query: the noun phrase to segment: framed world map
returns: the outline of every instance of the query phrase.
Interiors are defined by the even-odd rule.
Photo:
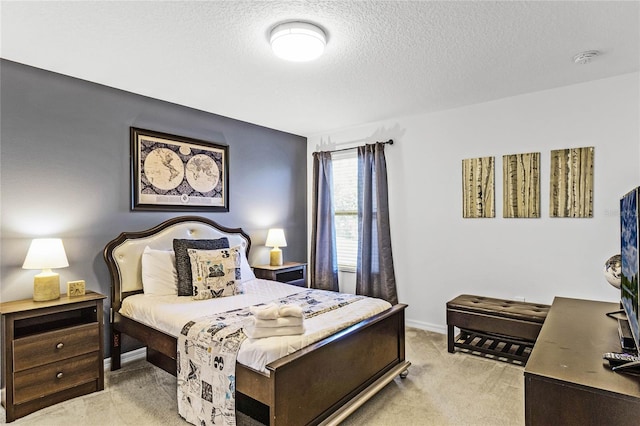
[[[224,212],[229,211],[228,198],[228,146],[200,140],[130,127],[131,145],[131,174],[132,185],[131,210],[201,211]]]

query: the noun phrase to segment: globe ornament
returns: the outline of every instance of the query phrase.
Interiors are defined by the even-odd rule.
[[[620,289],[621,283],[621,254],[617,254],[612,256],[605,262],[604,269],[604,274],[605,278],[609,284],[618,289]]]

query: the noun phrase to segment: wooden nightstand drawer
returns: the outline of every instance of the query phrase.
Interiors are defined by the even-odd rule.
[[[305,275],[304,271],[301,267],[300,269],[296,269],[280,273],[277,274],[277,278],[279,282],[289,283],[295,281],[304,279]]]
[[[77,386],[81,384],[93,381],[98,378],[99,372],[99,353],[96,352],[84,355],[16,373],[14,377],[15,388],[14,397],[14,403],[18,404],[46,396],[62,390]]]
[[[99,350],[99,323],[87,324],[25,337],[14,340],[13,344],[14,356],[14,373],[30,368],[42,365],[83,354]]]

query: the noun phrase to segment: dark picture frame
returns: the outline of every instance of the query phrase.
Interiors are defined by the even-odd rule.
[[[131,166],[131,210],[229,212],[229,159],[228,146],[211,142],[149,130],[131,127],[130,132]]]

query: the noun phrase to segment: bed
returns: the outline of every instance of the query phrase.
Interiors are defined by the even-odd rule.
[[[397,304],[382,312],[358,322],[321,340],[267,364],[264,372],[237,362],[236,367],[236,388],[238,409],[246,412],[271,425],[333,424],[340,422],[397,376],[405,377],[410,364],[405,358],[405,338],[404,311],[407,305]],[[172,374],[176,374],[177,339],[173,335],[131,319],[120,312],[125,298],[142,293],[140,258],[145,247],[170,250],[174,239],[210,239],[227,237],[231,246],[240,245],[248,256],[251,245],[250,237],[241,228],[227,228],[203,217],[185,216],[170,219],[150,229],[136,232],[124,232],[105,246],[104,255],[111,277],[111,370],[118,370],[121,365],[121,336],[125,334],[141,342],[147,347],[147,361]]]

